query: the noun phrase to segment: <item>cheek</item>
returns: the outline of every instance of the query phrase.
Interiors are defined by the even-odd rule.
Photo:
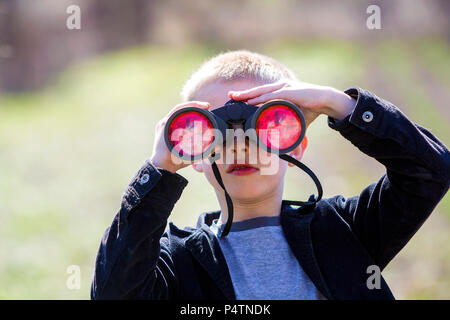
[[[273,161],[270,162],[270,166],[267,166],[263,169],[261,169],[260,174],[260,180],[270,184],[283,182],[282,181],[284,177],[288,166],[286,162],[280,159],[277,160]]]
[[[258,163],[261,170],[261,175],[265,175],[274,176],[284,175],[287,168],[287,162],[279,158],[279,155],[271,153],[265,151],[259,153],[258,159]]]

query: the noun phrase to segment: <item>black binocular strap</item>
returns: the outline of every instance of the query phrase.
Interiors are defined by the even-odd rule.
[[[321,199],[323,195],[323,190],[320,182],[316,175],[313,173],[314,172],[301,162],[291,156],[287,154],[282,154],[278,156],[282,159],[295,165],[307,173],[311,178],[315,184],[318,191],[318,194],[316,198],[313,194],[310,196],[309,200],[305,202],[303,201],[298,201],[284,200],[284,204],[285,203],[289,205],[309,206],[313,205]]]
[[[321,199],[323,194],[323,190],[320,182],[317,177],[312,170],[302,163],[296,159],[292,157],[287,154],[283,154],[278,157],[288,162],[292,163],[307,173],[311,177],[315,184],[318,191],[318,196],[311,195],[308,201],[303,201],[283,200],[283,204],[300,206],[305,207],[309,206],[313,206]],[[209,159],[211,163],[214,175],[219,184],[224,191],[227,204],[228,214],[227,221],[223,229],[219,228],[218,236],[222,238],[226,237],[230,231],[233,220],[234,210],[232,200],[225,188],[219,171],[214,159],[215,155],[214,153]]]
[[[224,237],[229,233],[233,221],[234,211],[232,200],[225,188],[220,174],[217,166],[215,162],[212,162],[212,166],[213,172],[217,181],[224,191],[227,205],[228,216],[227,221],[224,228],[219,228],[219,234],[218,232],[219,237],[223,238]]]

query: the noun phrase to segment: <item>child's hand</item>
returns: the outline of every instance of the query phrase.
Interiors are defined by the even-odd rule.
[[[353,111],[356,101],[345,93],[331,87],[316,85],[302,82],[292,81],[287,81],[283,80],[275,83],[260,86],[250,89],[242,91],[229,91],[229,97],[235,100],[241,100],[253,105],[262,104],[271,100],[278,99],[283,99],[293,102],[301,108],[304,114],[307,126],[321,114],[324,114],[338,120],[342,119]]]
[[[172,114],[178,110],[189,107],[196,107],[204,109],[208,109],[210,106],[210,104],[206,102],[194,101],[188,101],[190,102],[183,103],[176,106],[163,118],[157,123],[155,130],[155,137],[153,151],[152,155],[150,160],[154,166],[168,170],[172,172],[175,172],[180,169],[186,167],[190,165],[188,162],[178,160],[176,163],[171,160],[175,157],[170,151],[167,146],[164,139],[164,129],[167,122],[169,118]]]

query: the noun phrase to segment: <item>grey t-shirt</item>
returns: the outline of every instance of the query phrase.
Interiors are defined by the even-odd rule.
[[[237,300],[318,300],[317,291],[314,285],[302,269],[290,248],[284,236],[280,223],[280,216],[273,217],[259,217],[233,223],[229,233],[225,238],[218,238],[220,246],[224,254],[229,270]],[[213,221],[211,228],[217,235],[217,221]]]

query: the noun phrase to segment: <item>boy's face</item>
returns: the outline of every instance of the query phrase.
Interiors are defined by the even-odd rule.
[[[261,201],[274,196],[281,195],[283,191],[284,178],[287,167],[287,163],[279,158],[278,155],[261,150],[252,142],[247,141],[243,136],[238,134],[233,145],[226,145],[215,150],[221,154],[221,160],[216,162],[221,176],[228,193],[235,200],[251,203]],[[209,102],[211,106],[210,110],[216,109],[222,106],[229,100],[228,91],[236,91],[249,89],[263,84],[253,80],[243,79],[224,82],[216,82],[209,84],[197,91],[195,100],[200,101]],[[206,158],[205,160],[193,164],[194,169],[200,172],[204,172],[210,184],[214,187],[216,192],[223,192],[215,177],[209,162]]]

